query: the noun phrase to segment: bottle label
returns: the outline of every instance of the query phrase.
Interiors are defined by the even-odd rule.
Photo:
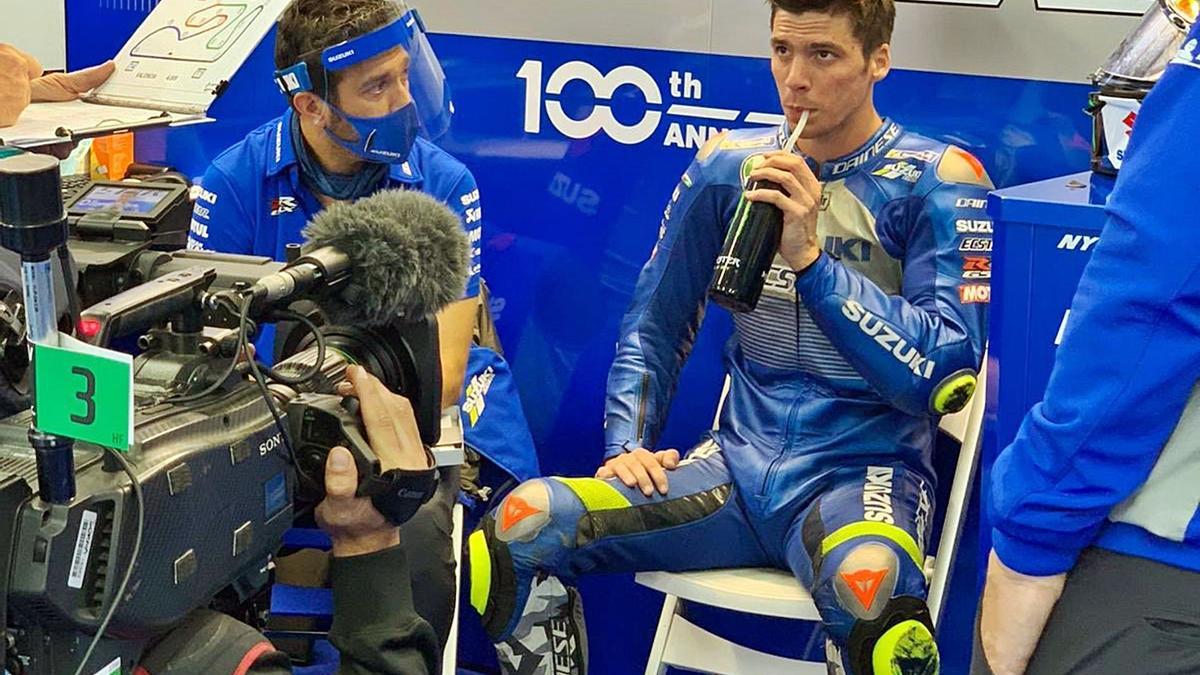
[[[741,267],[741,258],[734,256],[725,255],[717,258],[715,265],[716,268],[722,270],[733,269],[737,269]]]

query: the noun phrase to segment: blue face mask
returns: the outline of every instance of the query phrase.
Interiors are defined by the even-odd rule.
[[[387,179],[389,165],[376,162],[368,162],[354,175],[344,175],[331,173],[324,170],[311,154],[302,136],[298,115],[293,115],[291,129],[292,140],[301,168],[301,177],[311,189],[339,201],[353,201],[374,193]]]
[[[326,127],[326,134],[337,144],[365,161],[387,164],[401,163],[407,160],[420,130],[420,120],[415,103],[411,102],[403,107],[383,117],[365,118],[350,116],[332,104],[327,104],[336,112],[358,133],[358,141],[347,141]]]

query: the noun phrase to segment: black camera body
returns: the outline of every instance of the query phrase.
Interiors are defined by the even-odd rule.
[[[28,411],[0,421],[0,601],[6,605],[9,642],[7,668],[11,673],[54,674],[74,672],[112,602],[120,602],[88,665],[88,673],[115,661],[132,668],[146,647],[197,608],[218,605],[248,619],[255,611],[245,605],[269,584],[271,559],[298,512],[314,506],[321,496],[312,484],[300,491],[301,478],[313,472],[289,455],[283,434],[290,423],[288,405],[330,396],[350,363],[359,363],[413,403],[423,441],[434,444],[440,431],[440,365],[436,319],[400,321],[379,328],[324,324],[319,294],[307,305],[306,316],[318,325],[328,349],[316,376],[299,385],[269,385],[284,425],[277,426],[261,389],[245,377],[244,365],[229,371],[236,354],[236,319],[209,301],[215,293],[234,290],[285,267],[260,258],[182,251],[167,253],[148,250],[130,261],[147,281],[84,311],[84,321],[98,321],[101,345],[137,335],[144,351],[134,359],[135,439],[127,456],[141,492],[145,511],[138,513],[132,481],[107,451],[80,442],[74,445],[76,496],[69,504],[50,504],[38,498],[37,466],[27,436],[32,418]],[[306,330],[280,331],[278,371],[293,373],[313,366],[319,353],[313,336]],[[131,562],[139,514],[144,520],[142,546],[123,597],[115,595]],[[329,442],[330,425],[311,425],[325,434],[319,439],[291,438],[295,450]],[[422,503],[401,485],[395,491],[414,509]],[[213,394],[185,402],[175,402],[215,386]]]
[[[50,339],[63,308],[54,306],[51,255],[58,252],[65,286],[73,290],[72,257],[82,270],[67,315],[82,339],[97,347],[138,347],[133,364],[134,436],[126,454],[37,430],[32,410],[0,420],[0,614],[6,618],[5,669],[15,675],[133,671],[145,649],[199,608],[212,607],[252,621],[258,612],[252,601],[270,581],[271,559],[298,513],[312,508],[323,497],[322,461],[332,444],[348,446],[360,468],[360,492],[395,520],[416,509],[433,490],[433,472],[384,471],[365,439],[355,411],[333,395],[351,363],[363,366],[390,389],[410,399],[424,444],[434,445],[440,433],[441,372],[436,318],[414,318],[434,311],[448,297],[420,295],[423,303],[395,305],[365,315],[344,309],[365,304],[362,287],[353,301],[341,296],[356,274],[371,275],[339,247],[323,243],[283,264],[260,257],[163,250],[181,244],[187,207],[183,186],[105,184],[74,200],[71,213],[63,209],[57,161],[31,155],[0,158],[0,245],[19,256],[26,289],[16,279],[0,279],[0,355],[25,353],[23,338]],[[427,197],[436,208],[393,198],[387,210],[397,220],[375,247],[388,248],[426,239],[411,228],[426,222],[458,234],[457,216]],[[141,197],[162,193],[162,217],[133,221],[105,207],[103,214],[74,212],[81,203],[121,202],[131,189]],[[263,369],[243,357],[257,326],[285,320],[277,330],[274,368]],[[0,368],[13,392],[27,364],[23,361]],[[359,231],[354,214],[343,214],[342,230]],[[347,326],[327,322],[325,309],[335,309]]]
[[[296,475],[263,397],[246,382],[216,400],[192,406],[162,406],[139,413],[130,460],[144,497],[144,540],[127,589],[91,662],[93,668],[118,660],[132,667],[147,643],[228,588],[244,601],[269,582],[268,563],[293,519]],[[36,468],[26,437],[31,414],[25,413],[0,422],[0,464],[5,474],[0,485],[0,540],[8,572],[4,579],[11,638],[10,672],[73,673],[131,561],[138,513],[130,480],[100,449],[80,443],[75,448],[77,497],[68,505],[50,505],[34,497]]]

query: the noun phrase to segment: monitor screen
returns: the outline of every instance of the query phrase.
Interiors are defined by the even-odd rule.
[[[130,186],[96,185],[72,205],[71,210],[77,212],[93,213],[105,211],[114,211],[124,215],[150,215],[171,192],[165,189]]]

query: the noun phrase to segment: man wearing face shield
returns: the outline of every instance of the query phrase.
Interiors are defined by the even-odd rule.
[[[430,141],[448,130],[452,108],[442,69],[427,39],[419,14],[400,0],[295,0],[280,18],[276,44],[276,83],[289,100],[289,109],[216,158],[202,180],[189,238],[189,248],[266,256],[282,261],[287,245],[302,242],[301,230],[314,215],[334,202],[353,201],[384,189],[417,189],[445,203],[459,216],[472,244],[471,274],[464,297],[438,314],[444,407],[463,403],[464,384],[486,379],[491,386],[468,397],[462,429],[467,446],[489,460],[480,472],[498,482],[523,480],[538,474],[531,438],[505,361],[493,350],[471,343],[481,302],[480,247],[482,219],[478,186],[468,168]],[[416,608],[445,643],[456,607],[454,565],[449,533],[452,527],[451,511],[459,486],[458,469],[443,472],[438,493],[404,528],[413,572]]]
[[[1028,412],[1013,443],[1000,454],[992,475],[992,546],[980,616],[981,643],[975,649],[974,675],[1061,675],[1069,672],[1102,675],[1200,673],[1200,449],[1200,266],[1196,255],[1200,234],[1195,215],[1200,212],[1200,129],[1194,117],[1200,106],[1200,23],[1184,32],[1144,25],[1133,34],[1174,36],[1174,41],[1150,40],[1159,49],[1141,53],[1127,49],[1140,41],[1127,40],[1105,71],[1131,73],[1120,64],[1160,64],[1160,78],[1142,104],[1106,210],[1109,217],[1074,297],[1069,321],[1043,401]],[[1156,4],[1146,23],[1158,22]]]

